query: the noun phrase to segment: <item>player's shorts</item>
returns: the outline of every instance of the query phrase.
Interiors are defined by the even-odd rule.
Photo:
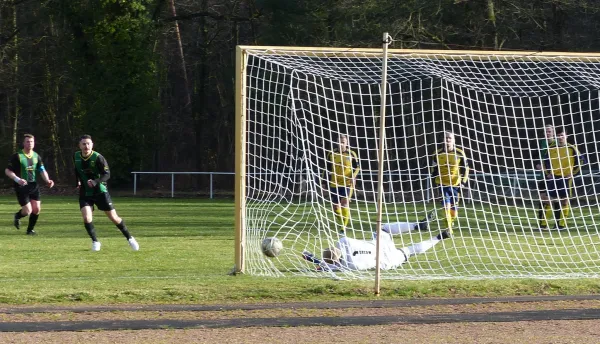
[[[86,206],[90,206],[93,210],[94,204],[99,210],[104,211],[110,211],[114,209],[112,201],[110,196],[108,192],[107,192],[89,196],[80,196],[79,201],[80,209]]]
[[[547,193],[549,197],[554,198],[568,198],[570,195],[570,191],[572,182],[572,178],[563,178],[557,177],[559,178],[552,178],[545,181],[546,183]]]
[[[541,180],[537,182],[538,191],[541,192],[546,193],[547,191],[547,184],[546,180]]]
[[[331,202],[335,204],[339,204],[340,202],[340,198],[347,198],[350,193],[350,188],[348,187],[341,187],[337,186],[339,187],[330,187],[330,192]]]
[[[18,202],[21,206],[28,204],[31,200],[40,201],[40,190],[37,182],[31,182],[26,185],[22,186],[15,186],[15,191],[17,196]]]
[[[460,187],[448,186],[440,186],[441,193],[442,199],[442,205],[445,206],[449,204],[449,205],[456,206],[458,203],[459,198],[461,190]]]

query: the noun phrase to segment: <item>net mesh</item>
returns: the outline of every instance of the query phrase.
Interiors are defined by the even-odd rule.
[[[302,252],[311,251],[318,257],[325,248],[334,246],[341,236],[332,207],[329,187],[323,180],[329,152],[337,146],[340,133],[349,136],[349,148],[357,154],[360,168],[350,206],[350,219],[345,236],[367,241],[372,240],[377,214],[377,184],[383,182],[384,200],[382,208],[383,222],[416,222],[433,210],[437,216],[426,230],[394,235],[394,243],[400,248],[434,237],[446,228],[443,206],[436,194],[431,172],[433,156],[442,145],[445,131],[454,132],[457,146],[465,151],[471,170],[468,187],[463,190],[452,238],[444,241],[425,253],[416,255],[400,267],[382,272],[383,279],[488,278],[532,277],[537,278],[597,277],[599,257],[598,210],[599,170],[597,154],[600,125],[600,65],[593,56],[480,55],[389,53],[388,58],[388,76],[383,181],[377,179],[378,163],[382,54],[365,52],[262,50],[246,50],[246,159],[245,260],[247,273],[257,275],[330,277],[332,273],[318,271],[314,264],[302,258]],[[541,231],[538,216],[541,174],[536,168],[541,159],[540,142],[545,139],[545,125],[566,129],[569,143],[575,145],[585,159],[580,172],[573,177],[566,231]],[[269,258],[261,253],[261,241],[267,237],[278,237],[285,247],[277,258]],[[343,270],[334,276],[349,279],[373,279],[374,270]]]

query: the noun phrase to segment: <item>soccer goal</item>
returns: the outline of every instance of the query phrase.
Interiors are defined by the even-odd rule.
[[[502,278],[543,278],[598,277],[600,273],[599,148],[600,130],[600,54],[532,52],[393,50],[393,42],[385,55],[382,49],[238,46],[237,50],[236,239],[235,271],[255,275],[329,277],[348,279],[374,279],[374,270],[325,271],[301,256],[306,250],[318,257],[325,248],[333,247],[342,236],[368,241],[372,240],[379,214],[382,222],[417,222],[431,212],[437,215],[426,228],[392,236],[398,249],[432,238],[447,229],[446,213],[432,169],[438,149],[443,148],[445,132],[454,133],[456,146],[464,150],[470,170],[467,184],[461,189],[452,236],[424,253],[415,255],[399,267],[380,272],[383,279]],[[347,135],[349,148],[357,154],[360,169],[349,202],[349,220],[343,235],[332,206],[331,189],[324,177],[328,168],[328,154],[337,147],[339,135]],[[564,129],[568,145],[576,146],[580,154],[572,165],[566,166],[555,133]],[[546,178],[561,167],[566,186],[556,188],[557,195],[541,206],[540,200],[548,193]],[[284,245],[277,257],[268,257],[260,251],[263,238],[277,237]],[[551,157],[543,141],[557,148]],[[378,189],[382,191],[382,203],[378,203]],[[547,127],[554,134],[546,136]]]

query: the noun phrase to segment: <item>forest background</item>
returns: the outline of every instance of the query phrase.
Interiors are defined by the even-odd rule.
[[[72,178],[72,154],[77,148],[77,138],[84,133],[92,135],[99,151],[108,158],[113,174],[112,183],[125,185],[131,181],[131,171],[234,171],[234,91],[235,45],[329,46],[334,47],[380,47],[382,32],[389,32],[394,39],[392,48],[600,52],[600,3],[592,0],[310,0],[0,0],[0,156],[6,160],[20,147],[23,133],[32,133],[53,179],[67,184]],[[4,177],[0,185],[8,186],[10,181]]]

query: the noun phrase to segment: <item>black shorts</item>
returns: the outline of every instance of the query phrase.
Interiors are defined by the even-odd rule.
[[[40,199],[40,190],[36,182],[31,182],[26,185],[22,186],[15,186],[15,190],[19,204],[23,206],[27,204],[32,200],[39,201]]]
[[[562,178],[559,177],[546,180],[546,185],[548,196],[552,198],[559,198],[564,199],[570,197],[571,193],[572,182],[572,178]]]
[[[537,185],[539,193],[540,192],[547,193],[547,184],[545,179],[538,181]]]
[[[112,201],[110,196],[108,192],[104,192],[106,193],[102,193],[90,196],[80,196],[79,201],[80,209],[86,206],[90,206],[93,210],[94,204],[99,210],[104,211],[110,211],[114,209]]]

